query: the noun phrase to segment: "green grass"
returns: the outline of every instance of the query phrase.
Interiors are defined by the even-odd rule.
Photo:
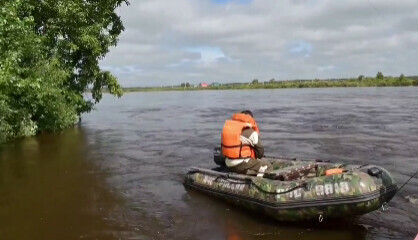
[[[407,77],[403,78],[395,77],[385,77],[382,79],[366,77],[361,80],[357,78],[341,80],[303,80],[281,81],[274,81],[263,83],[244,83],[224,84],[220,86],[210,86],[205,88],[197,87],[184,87],[180,86],[166,87],[141,87],[123,88],[124,92],[144,92],[167,91],[187,91],[208,90],[212,90],[257,89],[268,89],[291,88],[316,88],[339,87],[378,87],[401,86],[418,86],[418,79],[414,77]]]

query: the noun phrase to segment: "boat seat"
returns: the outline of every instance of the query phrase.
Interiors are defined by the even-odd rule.
[[[303,177],[308,177],[309,174],[316,174],[317,168],[317,164],[314,162],[310,162],[308,163],[304,163],[304,164],[286,167],[269,172],[264,174],[264,178],[273,179],[273,180],[290,181],[300,179]]]

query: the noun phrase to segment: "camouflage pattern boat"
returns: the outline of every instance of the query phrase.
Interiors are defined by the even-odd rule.
[[[232,173],[224,167],[224,159],[220,154],[219,150],[215,151],[215,162],[221,166],[213,169],[191,168],[185,176],[184,185],[188,188],[198,190],[225,200],[239,206],[271,216],[282,221],[299,221],[335,218],[341,218],[365,214],[385,206],[392,198],[398,189],[396,183],[388,171],[379,166],[371,165],[353,165],[324,162],[316,160],[303,160],[283,158],[267,158],[273,165],[274,171],[262,177]]]

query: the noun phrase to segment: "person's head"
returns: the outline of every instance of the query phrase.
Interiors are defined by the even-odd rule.
[[[240,113],[248,115],[252,117],[253,117],[253,115],[251,111],[249,110],[245,110]]]

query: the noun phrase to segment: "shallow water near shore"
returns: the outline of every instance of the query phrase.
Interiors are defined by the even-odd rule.
[[[106,95],[95,111],[85,115],[79,125],[64,132],[23,139],[4,145],[0,150],[0,239],[235,239],[406,239],[413,239],[418,231],[418,207],[411,199],[418,197],[418,179],[414,178],[390,203],[388,211],[379,210],[354,219],[332,221],[325,219],[324,223],[281,223],[253,212],[246,211],[205,195],[185,189],[182,184],[183,176],[191,166],[214,168],[212,149],[219,145],[221,128],[225,120],[235,111],[251,108],[259,124],[266,155],[316,158],[354,164],[377,164],[389,170],[400,185],[418,169],[418,87],[399,88],[357,88],[301,89],[130,93],[119,99]]]

